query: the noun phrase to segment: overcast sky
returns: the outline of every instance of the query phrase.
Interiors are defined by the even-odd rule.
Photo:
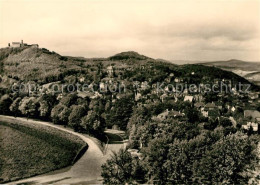
[[[0,0],[0,47],[6,47],[9,42],[23,40],[27,43],[37,43],[41,46],[64,55],[91,57],[107,57],[123,51],[135,51],[153,58],[162,58],[170,60],[226,60],[235,58],[238,59],[252,61],[260,61],[260,0],[199,0],[201,1],[192,0],[99,0]]]

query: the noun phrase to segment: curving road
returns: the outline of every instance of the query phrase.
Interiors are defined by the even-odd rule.
[[[45,174],[25,179],[13,182],[8,184],[102,184],[101,171],[101,166],[110,156],[112,150],[116,151],[124,147],[124,143],[118,142],[115,148],[115,144],[108,144],[106,154],[104,155],[97,143],[95,138],[89,136],[85,134],[78,133],[66,128],[56,125],[54,125],[48,122],[31,120],[31,119],[28,120],[24,118],[16,118],[9,116],[0,116],[1,120],[7,119],[20,120],[28,122],[31,122],[51,127],[70,133],[79,137],[89,145],[88,149],[85,153],[75,164],[70,167],[65,168],[60,170],[58,170]]]

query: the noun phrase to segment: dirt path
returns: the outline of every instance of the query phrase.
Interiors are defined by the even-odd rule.
[[[85,153],[74,165],[70,167],[34,177],[13,182],[8,184],[102,184],[101,171],[101,165],[109,158],[111,153],[111,149],[112,149],[116,151],[125,145],[122,143],[118,143],[116,147],[114,146],[111,148],[112,144],[108,144],[108,151],[106,155],[104,155],[100,148],[95,141],[96,139],[84,134],[78,133],[75,132],[66,128],[42,121],[28,120],[24,118],[16,118],[9,116],[1,116],[0,114],[0,119],[19,120],[40,124],[51,127],[70,133],[79,137],[83,140],[89,145],[88,149]]]

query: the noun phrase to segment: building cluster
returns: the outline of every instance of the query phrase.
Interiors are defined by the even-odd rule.
[[[23,47],[27,46],[34,47],[38,48],[40,46],[37,44],[28,44],[23,42],[23,40],[20,41],[22,42],[14,42],[8,43],[8,47],[11,48],[16,48]]]
[[[192,91],[185,86],[190,79],[186,77],[178,76],[171,72],[164,80],[165,85],[160,85],[159,90],[157,82],[153,82],[150,78],[145,78],[148,80],[137,79],[131,80],[128,78],[120,76],[134,71],[135,67],[130,67],[125,64],[113,65],[110,64],[102,68],[102,72],[107,74],[98,80],[98,84],[91,82],[88,86],[89,89],[98,89],[94,91],[82,92],[83,91],[78,92],[78,96],[85,98],[88,97],[91,99],[99,98],[103,96],[104,92],[111,90],[110,87],[116,86],[119,91],[112,93],[112,103],[121,98],[132,93],[135,101],[138,106],[145,106],[151,103],[172,101],[177,103],[180,102],[189,102],[206,118],[215,120],[225,117],[231,120],[234,125],[241,124],[243,129],[248,130],[252,127],[254,131],[258,131],[258,126],[260,123],[260,113],[258,107],[260,103],[260,93],[256,92],[244,92],[238,90],[232,86],[232,81],[228,79],[215,79],[213,80],[206,77],[203,80],[198,86],[204,88],[206,84],[219,85],[221,82],[232,90],[231,92],[221,91],[213,95],[217,96],[210,101],[208,101],[206,93],[197,90],[195,86]],[[167,110],[162,113],[152,118],[154,119],[163,120],[170,117],[175,118],[186,120],[185,114],[183,110]],[[78,76],[77,81],[83,84],[87,81],[85,76]],[[180,87],[182,88],[181,92],[176,92],[168,84],[174,84],[174,87]],[[148,65],[140,65],[140,71],[153,67]],[[51,87],[54,83],[50,84],[44,88],[50,93],[52,89]],[[191,78],[197,73],[191,72]],[[123,88],[127,88],[125,92]]]
[[[146,86],[142,86],[142,84],[149,84],[149,81],[135,82],[141,84],[139,90],[136,91],[135,96],[135,101],[139,102],[140,107],[149,103],[158,101],[165,102],[172,101],[176,102],[180,101],[192,103],[195,108],[205,117],[209,119],[220,119],[221,117],[225,117],[231,120],[231,121],[235,126],[238,124],[242,125],[242,129],[249,130],[251,126],[254,132],[258,131],[260,123],[260,114],[259,110],[260,100],[260,92],[249,92],[239,91],[235,88],[232,88],[231,84],[232,84],[231,80],[225,79],[214,79],[213,84],[225,83],[231,90],[231,92],[220,92],[216,94],[216,100],[209,102],[206,101],[205,93],[196,91],[191,92],[187,89],[183,89],[182,93],[169,93],[167,87],[165,87],[165,91],[159,92],[156,88],[157,84],[153,84]],[[184,112],[171,110],[167,110],[162,113],[158,115],[153,117],[153,119],[163,120],[169,117],[176,118],[184,118],[185,116]],[[171,74],[168,79],[164,81],[169,82],[173,81],[176,84],[183,84],[185,80],[181,77],[173,78],[175,74]],[[148,88],[152,88],[149,94],[143,94],[143,93]],[[229,100],[233,100],[224,102],[224,99]],[[199,84],[203,87],[204,84]]]

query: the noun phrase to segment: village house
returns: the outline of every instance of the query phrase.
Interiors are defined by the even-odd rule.
[[[247,123],[242,125],[242,128],[246,130],[248,130],[250,129],[251,126],[253,130],[255,132],[259,131],[258,130],[258,125],[259,127],[258,123],[253,122],[249,121]]]
[[[233,94],[236,95],[238,95],[239,94],[236,88],[232,87],[234,88],[231,89]]]
[[[81,77],[77,80],[79,80],[79,82],[83,83],[85,81],[85,77]]]
[[[161,121],[165,120],[168,116],[169,115],[169,111],[170,110],[166,109],[167,110],[161,113],[156,116],[153,116],[152,119],[155,120]]]
[[[174,78],[174,73],[170,73],[170,75],[164,80],[168,83],[170,83]]]
[[[175,78],[174,81],[175,83],[179,83],[183,81],[181,78]]]
[[[236,111],[236,107],[235,106],[231,106],[231,110],[230,108],[231,112],[235,112]]]
[[[170,88],[167,86],[163,89],[167,92],[169,92]]]
[[[61,92],[59,95],[58,93],[56,100],[60,101],[64,96]]]
[[[191,102],[195,99],[194,98],[193,96],[185,96],[184,99],[184,101],[188,101]]]
[[[169,77],[170,75],[170,77],[174,77],[174,73],[170,73]]]
[[[152,119],[155,120],[162,121],[168,118],[180,118],[185,116],[185,114],[180,112],[179,110],[179,112],[174,110],[169,111],[167,108],[166,111],[163,112],[156,116],[153,116]]]
[[[194,86],[190,86],[189,89],[189,93],[190,93],[194,94],[199,92],[200,90],[195,84]]]
[[[215,104],[219,110],[222,110],[223,107],[221,102],[215,102]]]
[[[153,102],[153,100],[148,98],[148,96],[146,95],[141,98],[145,100],[145,103],[149,104]]]
[[[218,108],[215,104],[214,102],[210,103],[207,103],[204,108],[201,108],[201,112],[204,117],[211,117],[215,118],[219,116],[219,112]]]
[[[136,101],[140,100],[142,96],[141,93],[137,92],[136,94],[135,92],[135,101]]]
[[[145,65],[141,64],[143,65],[139,65],[139,69],[142,70],[146,69],[145,68]]]
[[[231,103],[227,104],[224,106],[231,112],[235,112],[237,108],[236,109],[236,105],[232,105]]]
[[[248,95],[251,100],[255,100],[259,98],[258,95],[258,93],[249,93]]]
[[[168,76],[165,80],[168,84],[169,83],[171,82],[171,77]]]
[[[159,89],[158,91],[156,87],[154,88],[152,88],[151,93],[153,94],[157,94],[155,95],[159,94]],[[154,85],[154,84],[153,83],[153,85]]]
[[[204,108],[205,104],[202,102],[198,102],[193,105],[199,110],[202,110],[200,109]]]
[[[120,130],[120,127],[117,125],[113,125],[112,128],[114,130]]]
[[[232,82],[230,79],[222,79],[222,83],[226,84],[230,86],[231,86]]]
[[[186,87],[183,91],[184,96],[185,95],[189,94],[189,92],[187,88]]]
[[[186,116],[184,115],[186,114],[179,112],[181,111],[175,111],[173,110],[169,112],[168,116],[174,118],[178,118]]]
[[[95,99],[102,96],[101,94],[96,91],[94,92],[88,91],[82,92],[84,91],[81,91],[77,93],[77,96],[83,98],[89,97],[91,99]]]
[[[232,123],[232,124],[235,128],[237,125],[237,121],[233,118],[235,117],[230,116],[229,119]]]
[[[152,88],[155,89],[157,88],[157,84],[153,83],[155,84],[152,84]]]
[[[121,99],[125,97],[127,95],[119,93],[116,95],[116,99]]]
[[[99,90],[102,92],[106,92],[107,90],[107,86],[104,82],[100,82],[99,86]]]
[[[112,67],[111,65],[107,67],[107,72],[109,77],[113,77],[114,73],[114,70],[113,65]]]
[[[200,94],[196,94],[195,96],[194,94],[194,98],[196,102],[203,102],[204,101],[204,97]]]
[[[254,120],[258,118],[260,118],[260,112],[256,110],[245,110],[244,113],[244,118],[249,118],[253,120]]]
[[[213,110],[217,107],[216,106],[214,102],[210,103],[207,103],[205,106],[204,110]]]
[[[213,82],[216,86],[217,85],[219,84],[221,80],[216,78],[216,80],[215,78]]]
[[[136,149],[128,149],[127,151],[130,153],[132,158],[137,158],[141,160],[142,158],[143,160],[143,154],[141,153]],[[142,148],[143,143],[140,141],[140,148]]]
[[[53,91],[58,92],[58,91],[62,91],[63,90],[58,88],[60,87],[59,84],[60,86],[60,81],[56,81],[58,82],[53,82],[42,85],[41,90],[43,92],[47,94],[53,93]]]
[[[141,89],[143,90],[145,90],[151,87],[149,86],[147,81],[145,81],[141,83]]]
[[[114,78],[110,77],[106,77],[101,80],[101,81],[108,84],[113,84],[114,82]]]

